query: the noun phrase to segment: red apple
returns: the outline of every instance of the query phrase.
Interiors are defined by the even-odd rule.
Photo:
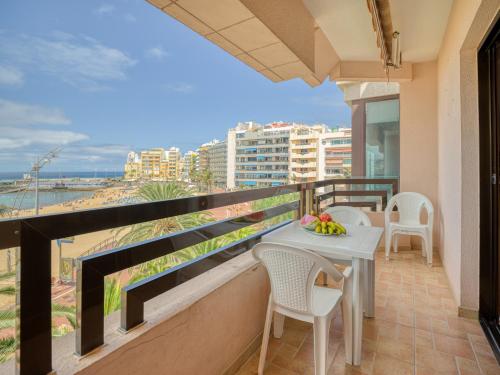
[[[322,213],[319,217],[320,221],[323,222],[328,222],[332,220],[332,217],[327,213]]]

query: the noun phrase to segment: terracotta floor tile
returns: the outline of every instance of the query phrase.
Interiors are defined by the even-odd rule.
[[[470,343],[466,340],[434,333],[434,341],[436,350],[469,359],[475,359]]]
[[[361,366],[354,367],[346,364],[343,337],[343,325],[341,316],[336,317],[330,330],[329,365],[328,375],[394,375],[416,374],[421,375],[435,374],[440,375],[456,374],[461,375],[500,375],[500,369],[478,322],[458,317],[456,305],[450,290],[448,281],[438,254],[434,254],[433,266],[429,268],[419,250],[401,250],[398,254],[391,253],[391,259],[387,262],[381,250],[376,255],[376,287],[375,295],[376,317],[363,320],[363,346]],[[281,339],[271,338],[267,355],[265,375],[314,375],[314,338],[311,324],[286,318],[284,335]],[[259,350],[242,367],[236,375],[255,375],[257,371]],[[329,279],[329,286],[334,285]]]
[[[265,374],[266,375],[296,375],[300,373],[296,372],[281,368],[275,365],[272,364],[266,369]]]
[[[434,345],[432,333],[430,331],[417,329],[415,331],[415,342],[416,348],[419,348],[434,349]]]
[[[395,339],[386,339],[382,338],[377,341],[376,350],[377,355],[380,353],[394,358],[400,360],[411,363],[414,363],[414,351],[415,349],[413,345],[408,343],[405,343]]]
[[[440,352],[432,349],[416,348],[416,365],[423,368],[432,369],[438,372],[457,372],[457,367],[455,361],[455,356],[451,354]]]
[[[375,356],[374,365],[372,375],[412,375],[414,368],[413,364],[395,359],[389,356],[383,354],[377,353]]]
[[[466,374],[479,374],[481,373],[478,365],[476,361],[475,360],[471,360],[459,357],[455,357],[456,363],[461,375]]]
[[[470,334],[481,335],[483,332],[479,322],[468,319],[458,317],[449,315],[447,321],[448,319],[448,324],[451,330],[462,331]]]

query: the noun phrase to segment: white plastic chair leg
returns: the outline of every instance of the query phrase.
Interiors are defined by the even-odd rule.
[[[281,338],[282,334],[283,334],[284,326],[285,316],[276,312],[274,312],[273,327],[273,334],[275,338]]]
[[[329,338],[330,319],[326,317],[315,317],[313,325],[314,333],[314,343],[315,365],[315,375],[326,375],[327,365],[327,361]]]
[[[267,353],[268,344],[270,333],[272,318],[273,317],[272,304],[271,296],[270,295],[267,309],[266,318],[263,334],[262,342],[259,361],[258,370],[258,375],[263,375],[264,373],[265,362]]]
[[[363,280],[364,278],[364,299],[363,303],[365,316],[371,318],[375,316],[375,261],[371,260],[363,260],[364,265],[363,270],[364,275]]]
[[[353,365],[356,366],[360,365],[361,361],[362,334],[363,326],[363,297],[364,289],[363,274],[361,266],[362,261],[358,258],[353,258],[352,263],[352,267],[353,271],[352,276],[353,294],[352,304],[353,312],[352,316],[353,322],[353,355]]]
[[[385,238],[385,255],[387,260],[389,259],[391,243],[392,235],[390,229],[386,229]]]
[[[432,263],[432,252],[433,252],[431,239],[430,239],[428,235],[427,234],[423,236],[423,241],[422,241],[425,246],[425,249],[427,257],[427,262],[430,266]]]
[[[352,279],[350,278],[344,280],[342,306],[343,332],[344,337],[345,357],[346,363],[352,364],[353,356],[352,348],[353,346],[353,321],[352,292]]]
[[[432,228],[430,229],[431,233],[428,234],[428,238],[429,248],[430,249],[428,255],[428,264],[432,265],[433,259],[433,241],[432,232]]]
[[[393,244],[393,248],[395,253],[399,252],[398,251],[398,245],[399,235],[397,234],[394,235]]]

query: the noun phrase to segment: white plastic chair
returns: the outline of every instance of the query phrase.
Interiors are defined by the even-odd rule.
[[[372,226],[371,220],[365,212],[358,208],[347,206],[335,206],[323,211],[331,215],[334,220],[343,224],[356,225]],[[373,260],[366,260],[363,267],[364,291],[364,304],[365,316],[370,317],[374,317],[375,309],[375,264]],[[341,259],[337,259],[343,263],[351,264],[351,260]],[[326,279],[324,283],[326,286]]]
[[[255,258],[263,263],[268,272],[271,284],[271,292],[269,298],[258,369],[258,374],[263,375],[273,313],[277,313],[274,318],[274,337],[282,337],[284,316],[312,323],[314,329],[315,375],[325,375],[326,371],[330,325],[336,310],[342,300],[342,308],[346,357],[352,356],[352,302],[351,268],[349,267],[342,273],[335,268],[328,260],[310,251],[274,243],[264,242],[255,245],[252,251]],[[315,285],[316,277],[320,271],[326,272],[337,281],[344,280],[342,289],[327,288]]]
[[[353,207],[347,206],[335,206],[325,210],[324,212],[330,214],[334,220],[343,224],[372,226],[370,219],[366,214],[366,213],[359,209]]]
[[[415,235],[422,238],[422,256],[427,256],[427,263],[432,265],[433,247],[433,241],[432,237],[433,225],[433,215],[434,211],[433,206],[430,200],[422,194],[414,192],[404,192],[393,196],[389,202],[385,210],[385,251],[386,259],[389,259],[392,239],[394,236],[393,248],[396,253],[398,250],[398,235]],[[391,222],[390,216],[395,206],[399,209],[399,222]],[[421,223],[420,218],[422,209],[426,209],[428,219],[426,224]]]

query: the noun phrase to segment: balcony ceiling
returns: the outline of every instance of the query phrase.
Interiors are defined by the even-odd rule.
[[[332,80],[362,80],[366,81],[385,79],[385,73],[382,67],[380,50],[372,23],[372,16],[365,1],[361,0],[219,0],[215,1],[199,0],[147,0],[153,5],[190,28],[272,81],[279,82],[299,77],[313,87],[319,84],[329,75]],[[383,12],[384,20],[401,34],[403,68],[390,75],[395,79],[406,80],[411,79],[411,62],[429,61],[437,58],[453,0],[402,0],[392,1],[378,0],[377,4],[390,8],[390,12]]]
[[[371,16],[365,1],[337,0],[304,0],[305,5],[328,38],[341,60],[348,61],[379,61],[380,53],[371,21]],[[392,20],[393,30],[400,31],[403,61],[415,62],[428,61],[436,59],[442,41],[453,0],[397,0],[390,2],[390,12]]]

